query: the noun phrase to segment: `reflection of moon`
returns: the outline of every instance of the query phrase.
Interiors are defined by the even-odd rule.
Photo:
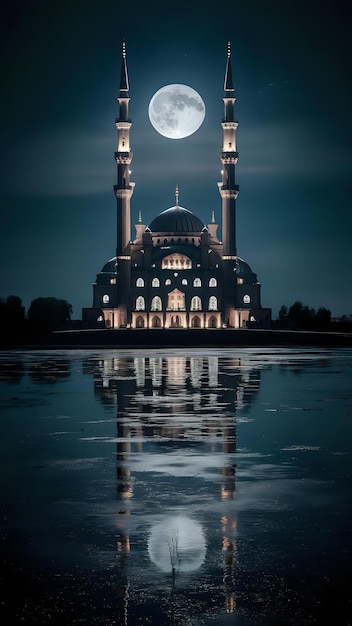
[[[150,101],[148,112],[150,121],[154,128],[163,136],[173,139],[178,139],[186,137],[194,133],[201,125],[205,116],[205,105],[200,95],[193,89],[187,85],[179,84],[172,84],[163,87],[156,92]]]
[[[205,558],[206,550],[206,546],[204,534],[201,525],[195,521],[183,516],[176,517],[167,517],[161,522],[153,526],[150,535],[148,545],[148,549],[151,560],[164,572],[171,572],[173,568],[179,571],[188,572],[196,570],[200,567]]]

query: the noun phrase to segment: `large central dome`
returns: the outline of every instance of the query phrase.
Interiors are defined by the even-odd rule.
[[[153,233],[192,233],[201,232],[204,227],[204,223],[190,211],[180,206],[174,206],[164,211],[160,214],[150,223],[149,228]]]

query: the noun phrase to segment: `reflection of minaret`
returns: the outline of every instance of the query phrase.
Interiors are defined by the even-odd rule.
[[[223,582],[225,597],[225,605],[227,613],[233,613],[236,607],[235,590],[235,573],[237,561],[237,549],[235,537],[236,527],[236,521],[224,515],[221,520],[222,524],[224,561],[223,578]]]

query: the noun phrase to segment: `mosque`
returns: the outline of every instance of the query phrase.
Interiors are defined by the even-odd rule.
[[[213,211],[211,222],[206,225],[188,209],[180,206],[178,188],[175,194],[175,206],[168,208],[154,218],[149,225],[143,224],[140,211],[138,223],[135,227],[135,238],[131,242],[131,198],[136,184],[130,180],[130,168],[133,155],[130,146],[129,85],[125,45],[123,45],[119,98],[119,116],[116,122],[118,136],[115,157],[117,168],[117,183],[114,187],[117,204],[117,237],[116,256],[108,261],[99,273],[93,286],[93,308],[83,308],[82,315],[83,327],[125,328],[142,329],[159,328],[208,329],[256,327],[269,327],[272,309],[261,308],[260,287],[257,276],[246,262],[237,255],[236,240],[236,201],[239,191],[235,176],[237,160],[236,132],[238,125],[234,115],[235,96],[232,76],[230,48],[228,48],[224,85],[223,147],[221,152],[222,180],[218,184],[222,205],[222,242],[218,237]]]

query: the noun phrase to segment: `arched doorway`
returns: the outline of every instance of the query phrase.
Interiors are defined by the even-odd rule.
[[[173,328],[177,328],[181,327],[181,323],[180,316],[178,315],[173,315],[171,318],[171,327]]]
[[[200,328],[201,324],[201,320],[200,320],[199,316],[194,316],[192,319],[191,323],[191,327],[194,328]]]
[[[217,321],[215,316],[211,316],[209,319],[208,326],[210,328],[216,328],[217,326]]]
[[[160,328],[161,326],[161,322],[159,317],[158,316],[154,316],[152,319],[152,327],[155,328]]]
[[[136,328],[144,328],[144,318],[142,316],[138,316],[136,320]]]

